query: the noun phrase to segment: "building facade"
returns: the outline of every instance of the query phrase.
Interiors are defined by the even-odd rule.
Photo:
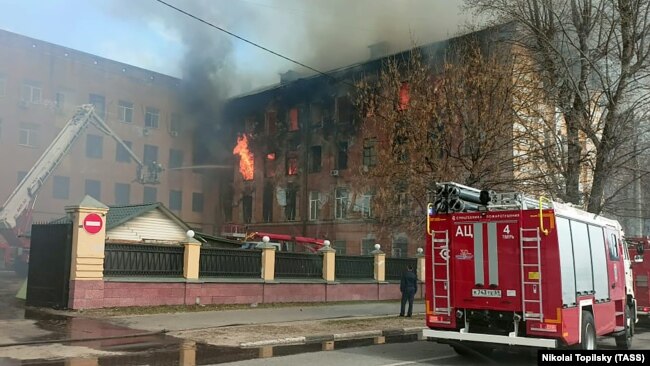
[[[160,185],[143,185],[135,182],[137,165],[114,139],[91,125],[83,133],[38,193],[33,212],[33,221],[43,221],[58,217],[71,202],[78,202],[87,194],[110,205],[123,205],[152,202],[161,202],[191,226],[209,233],[213,232],[215,204],[212,198],[217,196],[206,192],[207,180],[201,172],[191,169],[177,169],[192,166],[193,127],[181,104],[179,79],[5,31],[0,31],[0,111],[0,168],[0,199],[4,201],[30,169],[81,104],[93,103],[99,115],[145,164],[155,161],[163,165],[164,169],[160,177]]]

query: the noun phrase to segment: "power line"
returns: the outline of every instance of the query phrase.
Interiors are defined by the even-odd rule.
[[[263,50],[281,58],[315,72],[321,75],[331,79],[337,82],[337,79],[330,75],[313,67],[312,67],[294,59],[272,50],[255,42],[249,40],[212,23],[196,16],[188,12],[170,4],[162,0],[155,0],[158,2],[191,18],[229,35],[253,46]]]

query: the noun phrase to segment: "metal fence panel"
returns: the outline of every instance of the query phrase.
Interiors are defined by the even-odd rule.
[[[275,273],[275,278],[322,278],[322,266],[323,260],[321,255],[315,254],[294,253],[284,252],[276,252]]]
[[[335,263],[335,274],[336,278],[347,279],[351,279],[355,278],[362,279],[370,279],[374,278],[374,256],[336,256]]]
[[[200,258],[199,277],[249,277],[260,278],[261,274],[261,250],[250,250],[217,248],[202,248],[200,254]]]
[[[104,272],[104,276],[154,276],[183,277],[184,247],[161,246],[134,244],[106,244],[105,249]]]
[[[386,280],[400,280],[403,273],[406,271],[409,264],[412,265],[414,273],[417,273],[417,258],[394,258],[390,257],[386,259]]]

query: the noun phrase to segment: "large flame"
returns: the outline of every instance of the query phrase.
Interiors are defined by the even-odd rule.
[[[240,156],[240,171],[245,181],[246,180],[252,180],[254,176],[254,157],[252,153],[248,148],[248,137],[244,134],[238,138],[237,144],[234,149],[232,153]]]

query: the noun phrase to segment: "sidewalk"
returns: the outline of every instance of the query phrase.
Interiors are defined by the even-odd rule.
[[[166,330],[170,331],[191,330],[231,326],[295,322],[334,319],[372,317],[398,315],[400,308],[400,302],[391,302],[350,304],[337,304],[318,306],[267,308],[254,308],[243,310],[204,311],[199,312],[124,316],[105,318],[103,320],[131,328],[148,331],[157,331]],[[414,314],[424,313],[424,302],[414,302]]]

